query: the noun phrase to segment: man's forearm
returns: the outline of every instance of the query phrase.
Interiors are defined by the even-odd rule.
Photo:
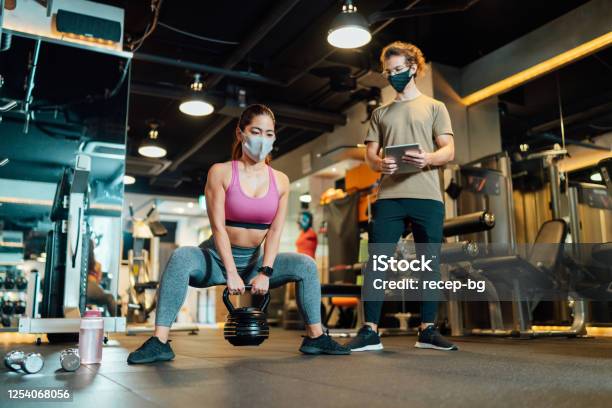
[[[374,153],[368,151],[365,156],[365,159],[366,163],[370,168],[372,170],[376,172],[380,172],[382,169],[382,160],[378,154]]]
[[[454,159],[454,146],[450,145],[445,146],[440,148],[436,151],[430,154],[430,165],[437,166],[442,166]]]

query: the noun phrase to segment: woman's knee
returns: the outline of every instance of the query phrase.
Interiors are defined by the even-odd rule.
[[[201,251],[198,247],[192,246],[184,246],[178,248],[174,250],[170,259],[176,262],[187,263],[197,261],[201,256]]]
[[[295,254],[295,269],[302,278],[306,280],[314,280],[318,282],[319,276],[317,266],[314,260],[310,257],[306,255],[302,254]]]
[[[187,272],[187,273],[200,265],[202,256],[201,251],[198,247],[190,246],[183,246],[185,247],[180,247],[174,250],[169,260],[164,273],[174,274]]]

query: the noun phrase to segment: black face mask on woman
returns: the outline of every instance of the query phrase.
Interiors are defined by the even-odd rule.
[[[409,82],[411,81],[414,75],[411,72],[411,70],[407,70],[407,71],[393,75],[388,76],[388,81],[393,88],[394,88],[396,92],[401,93]]]

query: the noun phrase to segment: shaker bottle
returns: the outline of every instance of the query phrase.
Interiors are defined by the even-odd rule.
[[[104,321],[101,316],[101,312],[96,310],[89,311],[86,311],[84,316],[81,319],[79,339],[79,352],[81,364],[97,364],[101,362],[102,358],[102,352],[104,333]]]

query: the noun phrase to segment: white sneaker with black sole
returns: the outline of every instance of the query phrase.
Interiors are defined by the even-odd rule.
[[[380,339],[379,335],[368,325],[364,325],[358,332],[356,337],[351,340],[351,341],[345,345],[350,348],[352,352],[371,351],[376,351],[383,350],[383,346]]]
[[[414,346],[417,348],[426,349],[430,349],[446,351],[454,351],[458,350],[458,347],[447,340],[441,335],[438,329],[434,325],[430,325],[424,330],[419,329],[418,334],[418,339]]]

